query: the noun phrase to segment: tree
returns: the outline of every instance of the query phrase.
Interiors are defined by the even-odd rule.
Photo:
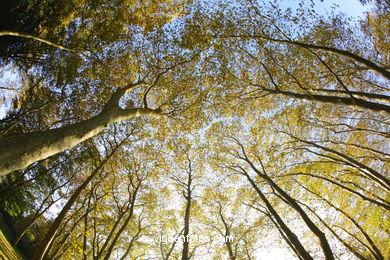
[[[389,216],[388,139],[389,135],[388,56],[386,46],[386,14],[376,8],[358,24],[334,9],[327,15],[319,15],[315,1],[301,1],[294,7],[266,1],[201,2],[181,1],[65,1],[61,3],[46,1],[21,1],[15,27],[1,29],[0,47],[11,51],[2,57],[4,78],[2,89],[7,114],[0,122],[0,154],[1,190],[0,211],[12,232],[12,223],[21,223],[29,229],[17,247],[27,255],[35,249],[35,259],[75,258],[79,259],[208,258],[253,259],[268,251],[278,251],[299,259],[334,258],[384,259],[388,256]],[[45,10],[37,17],[36,28],[21,29],[19,25]]]
[[[105,165],[108,161],[128,138],[131,135],[129,135],[114,147],[110,153],[106,155],[106,156],[99,164],[74,192],[60,212],[47,232],[35,252],[33,259],[43,259],[54,237],[54,236],[68,212],[80,195],[81,193]]]

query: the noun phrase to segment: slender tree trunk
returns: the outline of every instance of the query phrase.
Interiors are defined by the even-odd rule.
[[[18,234],[13,241],[13,244],[16,245],[18,244],[21,239],[22,239],[24,235],[34,224],[47,210],[48,209],[58,200],[54,201],[41,212],[38,212],[40,213],[34,215],[33,219],[29,221],[29,223],[24,227],[22,231],[18,233]]]
[[[86,212],[84,218],[84,226],[83,243],[83,260],[87,260],[87,241],[88,223],[88,218],[91,201],[92,195],[92,193],[88,199],[87,207]]]
[[[330,201],[318,194],[311,190],[307,188],[303,185],[298,182],[300,185],[302,187],[307,191],[316,196],[325,202],[331,207],[335,209],[335,210],[339,212],[351,221],[355,226],[362,234],[366,239],[372,248],[370,251],[374,256],[376,259],[380,260],[384,260],[384,256],[371,238],[368,234],[358,222],[346,212],[340,208],[331,203]]]
[[[275,220],[283,231],[290,242],[294,247],[292,248],[294,252],[296,252],[298,257],[307,260],[314,260],[306,250],[297,237],[289,228],[284,222],[277,212],[276,211],[272,206],[268,200],[257,186],[255,182],[251,179],[247,172],[244,173],[246,174],[244,174],[250,183],[266,206],[271,215],[275,218]]]
[[[109,244],[109,242],[113,236],[115,232],[117,227],[122,219],[124,215],[129,209],[129,207],[128,207],[125,212],[119,214],[118,218],[115,222],[109,234],[105,240],[104,244],[103,245],[100,249],[98,253],[97,251],[96,257],[93,258],[95,259],[100,259],[104,253],[106,248]]]
[[[378,172],[371,168],[342,153],[333,149],[317,144],[314,142],[307,141],[294,136],[285,132],[283,133],[287,134],[293,138],[303,143],[305,143],[330,153],[336,155],[344,160],[346,164],[351,166],[357,169],[361,172],[366,176],[380,185],[387,190],[390,191],[390,180]]]
[[[289,91],[285,91],[278,89],[272,89],[266,88],[260,85],[255,85],[262,90],[271,94],[283,95],[285,96],[303,100],[315,101],[332,104],[348,106],[358,110],[361,110],[375,113],[380,114],[384,116],[390,116],[390,106],[383,104],[364,100],[359,98],[355,98],[336,96],[323,95],[313,94],[303,94]]]
[[[188,260],[189,258],[189,238],[190,220],[191,200],[192,200],[190,186],[192,184],[188,184],[187,189],[187,195],[185,196],[186,200],[186,206],[184,220],[184,232],[183,234],[184,238],[182,254],[182,260]]]
[[[334,255],[324,233],[317,227],[306,213],[292,197],[288,194],[273,181],[266,173],[263,165],[259,157],[258,158],[262,167],[263,173],[259,171],[253,163],[248,157],[246,153],[243,145],[236,140],[237,144],[241,147],[241,150],[244,156],[239,158],[247,163],[258,176],[266,181],[272,188],[276,190],[279,195],[299,214],[307,226],[320,241],[320,245],[324,253],[325,259],[330,260],[334,260]],[[250,176],[246,173],[247,178]]]
[[[97,167],[90,175],[76,190],[72,195],[63,208],[52,224],[41,242],[38,246],[36,250],[32,259],[35,260],[42,260],[46,254],[47,250],[53,239],[57,231],[69,210],[80,195],[90,182],[104,166],[109,159],[113,156],[116,151],[122,144],[127,138],[125,138],[121,143],[114,148],[111,152]]]
[[[347,96],[352,95],[356,97],[365,98],[377,101],[379,102],[388,103],[390,102],[390,96],[379,94],[373,93],[369,93],[358,91],[348,91],[342,90],[322,89],[313,89],[315,92],[335,94],[343,94]]]
[[[116,234],[107,251],[107,253],[104,258],[104,260],[108,260],[109,259],[114,248],[118,240],[123,232],[126,228],[132,217],[133,216],[136,199],[137,193],[141,185],[141,183],[139,182],[132,195],[131,202],[128,215],[121,227]]]
[[[222,207],[223,206],[219,205],[219,214],[225,228],[225,243],[229,254],[229,258],[232,260],[235,260],[235,256],[233,252],[232,246],[230,240],[230,228],[225,219],[222,213]]]
[[[42,202],[40,206],[37,210],[33,217],[23,229],[15,238],[13,241],[13,244],[16,245],[18,244],[20,240],[31,226],[48,210],[51,206],[59,200],[59,199],[54,200],[52,199],[52,195],[59,189],[60,189],[69,183],[69,181],[74,177],[74,173],[66,182],[52,189],[49,194]],[[43,209],[44,205],[51,198],[51,202],[44,208]]]
[[[367,260],[369,259],[365,257],[356,250],[337,234],[322,218],[312,209],[308,206],[302,203],[301,204],[305,206],[306,206],[307,209],[314,214],[325,227],[335,236],[338,241],[342,243],[345,247],[359,259],[362,260]]]
[[[290,40],[276,39],[270,37],[266,35],[224,35],[215,37],[222,38],[255,38],[277,43],[298,46],[310,50],[318,50],[337,55],[342,56],[355,61],[366,66],[371,70],[377,73],[387,79],[390,79],[390,71],[386,68],[379,66],[375,63],[365,58],[353,53],[349,51],[338,49],[334,47],[330,47],[304,43],[302,42]]]
[[[319,179],[324,180],[333,184],[347,191],[352,194],[357,196],[362,199],[370,202],[374,204],[382,207],[386,209],[386,210],[390,210],[390,205],[377,201],[366,196],[348,187],[330,179],[325,177],[313,174],[307,173],[303,173],[297,172],[299,173],[294,173],[283,175],[283,177],[286,176],[292,176],[297,175],[308,176]]]
[[[333,260],[334,258],[333,253],[327,240],[324,233],[316,226],[305,212],[291,196],[290,196],[282,189],[270,178],[266,175],[262,174],[256,169],[255,171],[257,171],[258,175],[268,182],[292,207],[293,208],[297,211],[304,221],[310,230],[317,236],[320,241],[320,244],[326,259]]]
[[[130,252],[133,246],[134,242],[138,237],[139,233],[137,233],[135,237],[133,237],[129,244],[128,245],[128,246],[124,254],[120,259],[121,260],[125,260],[128,255]]]
[[[173,239],[175,240],[173,241],[171,246],[167,254],[165,256],[164,253],[161,249],[161,251],[163,260],[169,260],[172,253],[176,245],[177,241],[177,239]],[[184,228],[174,237],[180,237],[184,230]]]
[[[373,62],[351,52],[339,49],[333,47],[321,46],[313,44],[308,44],[297,41],[287,40],[275,39],[265,36],[253,36],[256,38],[260,38],[265,40],[283,44],[293,45],[307,49],[314,50],[318,50],[337,55],[342,56],[360,63],[366,65],[370,69],[375,72],[387,79],[390,79],[390,72],[385,68],[379,66]]]
[[[57,243],[58,246],[56,247],[52,253],[49,253],[53,250],[55,242],[50,243],[50,244],[46,253],[45,259],[56,259],[60,258],[56,256],[60,250],[64,247],[66,241],[69,236],[77,226],[84,218],[85,214],[89,213],[93,209],[89,209],[86,213],[77,219],[77,221],[73,222],[71,227],[62,238],[60,242]],[[65,222],[62,225],[61,229],[60,229],[56,232],[55,236],[52,241],[54,241],[63,233],[71,219],[72,218],[67,218]],[[87,200],[87,196],[82,202],[80,207],[73,214],[73,216],[78,216],[78,213],[83,209],[85,204]],[[64,253],[62,251],[61,255]]]
[[[294,246],[283,231],[282,229],[269,213],[267,213],[267,215],[269,218],[277,228],[282,237],[286,242],[290,248],[291,248],[298,257],[301,260],[303,260],[304,259],[300,256],[298,251],[296,250]]]

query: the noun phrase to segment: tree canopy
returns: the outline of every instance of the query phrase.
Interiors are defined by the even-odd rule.
[[[24,0],[0,3],[0,116],[0,203],[1,229],[26,259],[189,259],[252,259],[282,256],[288,259],[384,259],[390,258],[389,243],[390,228],[389,123],[390,110],[389,1],[360,1],[373,7],[358,21],[334,8],[325,14],[319,8],[319,1],[298,1],[292,6],[285,1],[237,0],[228,1],[134,0],[98,1],[76,0],[48,1]]]

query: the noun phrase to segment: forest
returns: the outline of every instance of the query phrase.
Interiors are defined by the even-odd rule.
[[[84,259],[196,259],[302,259],[347,259],[390,260],[390,0],[350,0],[367,11],[355,18],[326,0],[211,0],[0,0],[0,259],[21,260]]]

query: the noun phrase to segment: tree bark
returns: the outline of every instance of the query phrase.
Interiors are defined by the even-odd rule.
[[[118,89],[113,95],[101,113],[89,119],[73,124],[55,129],[51,129],[44,131],[28,133],[13,137],[6,137],[0,138],[0,177],[13,171],[22,169],[35,162],[49,157],[62,151],[72,148],[78,144],[96,135],[102,131],[110,124],[130,119],[136,117],[148,115],[161,115],[160,109],[140,108],[123,109],[119,107],[118,103],[121,96],[125,93],[126,89]]]
[[[112,228],[103,245],[97,253],[96,256],[93,257],[93,259],[97,259],[95,260],[101,259],[102,255],[104,254],[105,250],[109,244],[109,242],[113,236],[115,232],[117,227],[125,214],[129,209],[129,206],[124,212],[119,214],[118,218],[115,222]]]
[[[304,173],[298,172],[299,173],[295,173],[287,174],[279,176],[279,177],[299,175],[308,176],[319,179],[324,180],[331,183],[336,186],[340,187],[340,188],[345,190],[352,194],[357,196],[362,199],[370,202],[377,205],[382,207],[386,209],[386,210],[390,210],[390,205],[377,201],[366,196],[348,187],[330,179],[325,177],[313,174],[308,173]]]
[[[301,204],[305,206],[306,206],[307,209],[314,214],[325,227],[336,237],[338,241],[342,243],[347,249],[355,255],[358,259],[363,260],[369,260],[361,254],[355,249],[340,237],[325,221],[312,209],[308,206],[302,203]]]
[[[384,260],[384,256],[383,255],[372,239],[369,235],[357,221],[346,212],[340,208],[331,203],[330,201],[313,191],[309,189],[303,185],[298,182],[302,188],[326,202],[329,206],[333,208],[349,219],[362,234],[366,239],[372,248],[373,249],[369,249],[369,250],[375,258],[376,259],[380,260]]]
[[[315,225],[309,217],[304,211],[290,195],[289,195],[275,183],[272,179],[267,176],[262,174],[260,175],[258,169],[254,170],[258,173],[258,175],[268,182],[291,206],[293,208],[297,211],[304,221],[305,223],[312,232],[317,236],[320,241],[320,244],[326,259],[333,260],[334,258],[333,253],[327,240],[324,233]]]
[[[88,218],[91,201],[92,196],[90,195],[88,199],[87,207],[86,212],[84,218],[84,225],[83,242],[83,250],[82,248],[83,256],[83,260],[87,260],[87,241],[88,223]]]

